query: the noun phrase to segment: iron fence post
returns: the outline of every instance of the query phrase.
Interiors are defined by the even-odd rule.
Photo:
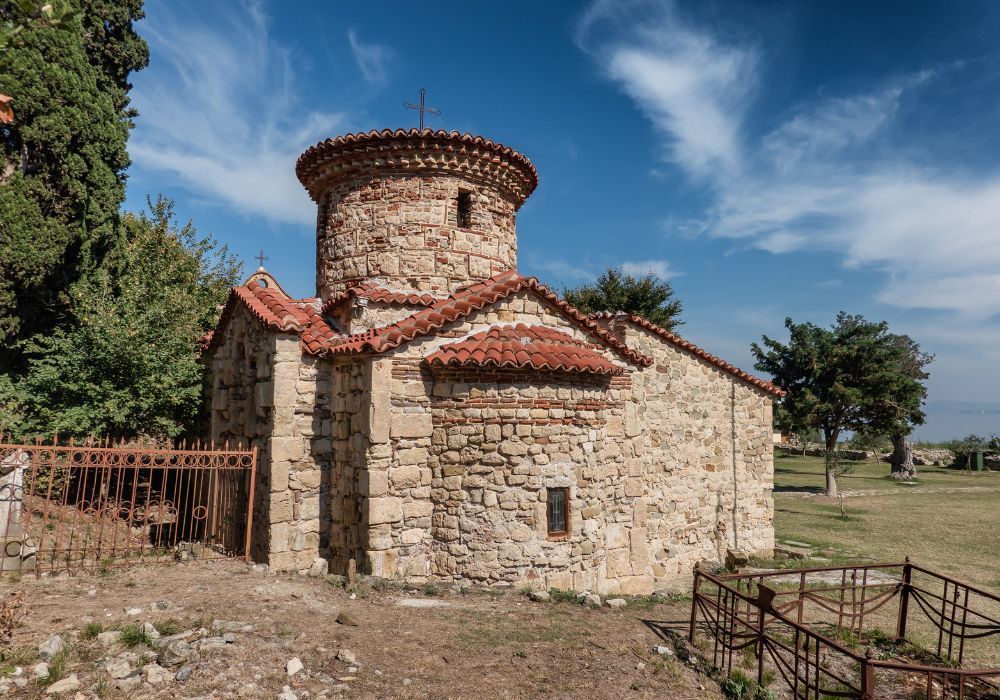
[[[246,563],[251,563],[251,557],[250,550],[254,508],[254,501],[255,477],[258,454],[258,449],[255,444],[252,448],[252,454],[248,495],[247,512],[247,519],[245,539],[245,548],[244,559]]]
[[[697,608],[700,584],[700,575],[699,564],[697,561],[694,566],[693,573],[694,578],[693,582],[692,605],[690,619],[689,642],[694,645],[695,636]]]
[[[764,650],[765,628],[765,612],[763,607],[758,607],[758,635],[757,654],[758,658],[757,671],[757,680],[758,686],[763,686],[764,670]]]
[[[866,649],[865,657],[861,663],[862,685],[861,700],[873,700],[874,696],[874,667],[871,665],[872,651],[870,647]]]
[[[908,612],[908,604],[911,586],[912,569],[909,555],[904,560],[901,586],[900,591],[900,602],[898,612],[896,642],[905,641],[906,627]]]

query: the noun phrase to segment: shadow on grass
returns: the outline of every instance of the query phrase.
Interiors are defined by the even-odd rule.
[[[824,492],[823,487],[805,486],[784,486],[775,484],[772,490],[776,493],[808,493],[819,494]]]

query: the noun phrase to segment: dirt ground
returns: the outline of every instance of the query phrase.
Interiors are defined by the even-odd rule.
[[[332,697],[389,698],[721,698],[717,684],[672,656],[654,652],[654,646],[671,646],[656,629],[684,630],[690,603],[640,598],[619,609],[594,609],[572,602],[534,602],[517,590],[464,592],[430,587],[414,590],[361,583],[348,591],[339,580],[257,572],[237,561],[221,561],[140,566],[110,574],[0,580],[0,592],[22,591],[27,608],[0,665],[10,697],[44,698],[54,682],[75,675],[80,687],[63,693],[62,697],[89,698],[315,698]],[[143,671],[142,666],[154,660],[167,635],[192,631],[185,639],[197,648],[199,638],[212,637],[198,649],[189,680],[173,678],[181,664]],[[96,636],[100,632],[149,622],[159,628],[164,637],[153,643],[141,641],[131,648]],[[53,663],[48,678],[32,678],[40,645],[57,633],[63,637],[66,649]],[[120,690],[107,666],[124,660],[133,670],[133,689]],[[290,677],[285,665],[296,656],[304,668]],[[356,624],[341,624],[336,619],[345,612]],[[163,677],[150,684],[153,670]]]

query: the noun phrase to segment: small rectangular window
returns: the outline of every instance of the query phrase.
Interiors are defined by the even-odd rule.
[[[550,488],[547,492],[547,509],[548,531],[548,535],[564,535],[568,533],[569,515],[568,511],[569,505],[569,489],[565,488]]]
[[[459,191],[457,199],[457,226],[460,228],[471,228],[472,195],[471,192],[465,191]]]

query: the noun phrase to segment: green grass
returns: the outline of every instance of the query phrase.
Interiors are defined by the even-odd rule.
[[[82,634],[83,638],[90,640],[94,639],[103,632],[103,628],[101,624],[97,622],[89,622],[83,627]]]
[[[822,494],[824,483],[824,466],[822,458],[775,455],[775,535],[777,543],[790,540],[811,545],[822,560],[791,560],[780,563],[791,568],[863,562],[902,562],[908,555],[915,564],[1000,595],[1000,526],[1000,491],[961,491],[953,493],[928,493],[928,489],[982,487],[1000,489],[1000,472],[975,472],[939,467],[917,467],[918,487],[903,485],[888,477],[889,466],[872,461],[853,463],[853,472],[838,478],[841,491],[885,491],[877,495],[844,497],[847,519],[842,516],[839,502],[820,495],[803,495],[803,491]],[[994,665],[1000,661],[1000,637],[971,642],[977,662]],[[915,640],[923,646],[936,644],[936,632],[923,639]]]
[[[153,647],[153,640],[145,631],[141,625],[135,624],[131,624],[123,627],[120,632],[119,643],[126,647],[131,648],[142,645]]]

